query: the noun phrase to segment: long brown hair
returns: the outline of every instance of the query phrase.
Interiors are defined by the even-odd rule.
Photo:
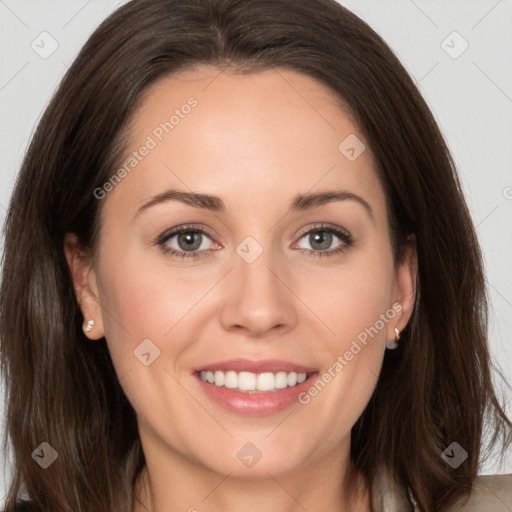
[[[93,192],[110,178],[123,158],[127,138],[126,127],[146,88],[158,79],[195,65],[211,64],[240,74],[275,68],[286,68],[304,73],[330,87],[348,108],[374,153],[386,195],[396,265],[401,261],[403,243],[409,233],[416,236],[418,257],[417,297],[413,316],[403,332],[399,349],[387,354],[374,395],[352,430],[352,462],[371,482],[380,463],[386,465],[405,486],[409,486],[423,511],[443,511],[471,486],[478,471],[485,420],[490,428],[489,450],[512,425],[497,401],[491,378],[491,364],[487,344],[487,304],[481,252],[451,155],[428,107],[413,82],[388,46],[365,22],[332,0],[134,0],[118,9],[97,28],[73,62],[39,124],[24,159],[6,219],[0,314],[1,364],[6,384],[8,438],[14,457],[14,474],[5,510],[12,512],[24,491],[38,511],[93,512],[130,511],[134,481],[145,464],[133,410],[121,388],[105,342],[90,343],[81,330],[83,321],[64,254],[64,236],[75,232],[84,248],[94,250],[101,204]],[[470,456],[454,471],[440,455],[455,440]],[[45,441],[58,452],[58,459],[44,471],[33,459],[32,453]]]

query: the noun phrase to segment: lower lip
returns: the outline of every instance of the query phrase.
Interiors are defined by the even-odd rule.
[[[299,402],[298,398],[301,393],[306,391],[320,374],[316,372],[311,374],[304,382],[295,386],[270,392],[247,393],[224,387],[219,387],[204,381],[200,378],[199,374],[194,374],[201,387],[209,398],[229,411],[248,416],[260,416],[269,415],[283,410]]]

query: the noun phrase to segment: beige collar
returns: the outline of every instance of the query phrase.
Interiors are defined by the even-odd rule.
[[[372,503],[373,509],[377,512],[417,512],[417,507],[411,492],[403,488],[396,480],[388,470],[382,467],[377,473],[372,485]]]
[[[473,484],[471,492],[467,495],[461,496],[449,510],[460,512],[512,512],[512,474],[482,475],[477,476]],[[391,473],[385,469],[380,469],[372,485],[372,505],[375,512],[420,512],[412,494],[409,489],[405,489],[393,478]]]

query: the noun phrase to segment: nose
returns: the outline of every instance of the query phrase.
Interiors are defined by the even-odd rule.
[[[225,330],[234,332],[238,331],[250,337],[261,337],[273,331],[282,333],[294,328],[298,317],[296,307],[298,301],[293,292],[293,284],[284,262],[279,260],[279,256],[274,254],[271,249],[264,249],[257,259],[250,263],[235,253],[234,258],[234,268],[228,273],[224,285],[226,291],[220,314],[220,320]]]

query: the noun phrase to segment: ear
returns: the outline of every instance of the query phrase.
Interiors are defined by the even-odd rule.
[[[84,319],[84,333],[90,340],[98,340],[104,336],[104,329],[102,315],[102,309],[100,304],[96,276],[92,263],[91,258],[85,255],[77,236],[73,233],[67,233],[64,243],[64,248],[65,254],[73,281],[75,291]],[[91,329],[85,330],[87,325],[90,320],[95,321]]]
[[[403,260],[397,270],[396,279],[395,297],[393,303],[398,302],[402,306],[401,314],[397,316],[394,324],[389,326],[388,339],[395,339],[395,334],[394,329],[395,327],[402,331],[406,326],[413,312],[416,298],[417,278],[418,265],[417,260],[416,237],[413,235],[409,235],[406,241],[404,248]]]

